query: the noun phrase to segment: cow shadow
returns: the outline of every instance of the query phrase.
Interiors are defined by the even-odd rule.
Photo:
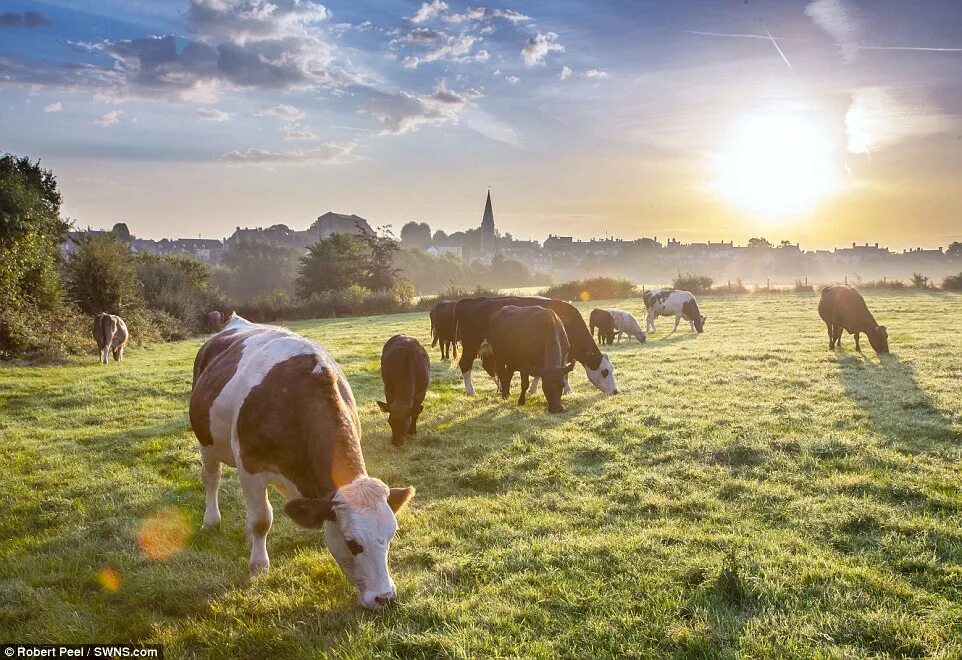
[[[867,355],[843,351],[837,352],[840,378],[847,395],[866,413],[870,427],[884,437],[887,444],[909,453],[932,453],[958,458],[960,435],[957,429],[953,429],[951,414],[939,408],[933,398],[918,385],[913,365],[894,354],[880,355],[877,362]]]

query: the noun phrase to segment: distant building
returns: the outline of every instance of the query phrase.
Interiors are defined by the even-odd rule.
[[[172,252],[184,254],[191,256],[202,261],[213,262],[219,262],[223,255],[224,249],[224,245],[221,241],[216,239],[190,238],[181,238],[172,242]]]
[[[318,217],[307,230],[297,231],[279,223],[266,228],[236,228],[235,232],[225,241],[227,248],[242,242],[264,242],[294,248],[304,249],[309,245],[334,234],[366,234],[373,235],[374,231],[366,219],[353,214],[349,215],[336,213],[330,211]]]
[[[481,234],[480,239],[480,256],[483,263],[490,263],[497,251],[495,222],[493,212],[490,192],[490,188],[488,191],[480,229]]]

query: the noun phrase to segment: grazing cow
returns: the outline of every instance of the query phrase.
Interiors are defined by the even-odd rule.
[[[565,364],[570,347],[564,327],[559,317],[554,311],[537,306],[523,307],[509,305],[500,308],[491,315],[489,322],[488,341],[492,349],[502,398],[507,399],[510,394],[510,385],[514,372],[519,371],[521,375],[521,393],[518,404],[524,406],[530,375],[541,378],[549,413],[563,413],[561,398],[566,376],[575,367],[575,362]]]
[[[377,401],[380,411],[390,414],[388,419],[392,432],[392,443],[396,446],[403,444],[405,435],[417,435],[417,419],[422,411],[425,394],[430,383],[430,360],[426,351],[415,338],[399,334],[390,338],[383,347],[381,359],[381,375],[384,386],[386,402]]]
[[[610,345],[614,343],[615,327],[614,321],[611,314],[606,310],[596,308],[592,310],[589,319],[589,331],[593,337],[597,328],[598,343],[601,345]]]
[[[206,328],[209,333],[215,333],[220,331],[224,324],[224,318],[221,312],[215,310],[208,313],[205,318],[205,324]]]
[[[451,356],[451,351],[453,347],[453,357],[457,359],[457,340],[455,334],[455,308],[458,301],[442,301],[435,306],[430,313],[432,338],[432,347],[439,346],[441,353],[441,359],[448,360]]]
[[[129,339],[127,327],[124,321],[118,316],[103,312],[95,316],[93,323],[93,332],[98,348],[101,364],[107,364],[109,353],[113,355],[115,361],[122,361],[124,349]]]
[[[232,314],[224,329],[206,342],[195,357],[189,415],[192,428],[200,443],[203,483],[206,493],[205,530],[219,526],[218,493],[222,464],[236,467],[247,508],[247,532],[252,541],[249,569],[252,575],[269,570],[266,541],[273,515],[266,488],[272,484],[289,499],[284,510],[296,524],[308,528],[324,528],[326,545],[349,580],[355,584],[360,605],[376,610],[393,601],[397,594],[387,566],[387,548],[398,527],[395,514],[414,494],[414,487],[390,488],[367,474],[360,445],[361,429],[352,390],[340,367],[319,344],[281,328],[254,324]]]
[[[471,368],[480,348],[487,336],[490,315],[502,307],[510,305],[523,307],[540,306],[555,311],[564,326],[570,345],[570,357],[584,366],[588,378],[598,389],[607,394],[617,394],[613,368],[607,355],[602,353],[595,342],[579,311],[571,303],[540,297],[506,297],[484,297],[463,299],[457,303],[455,312],[456,334],[462,345],[462,353],[459,363],[467,394],[474,395],[471,379]],[[537,386],[538,377],[533,378],[531,394]],[[565,385],[566,392],[571,390]]]
[[[689,291],[663,290],[648,291],[644,293],[643,298],[647,311],[647,320],[646,329],[655,332],[655,318],[659,316],[675,316],[675,324],[671,334],[677,330],[680,320],[683,318],[690,323],[691,330],[702,334],[707,317],[701,315],[694,296]]]
[[[613,320],[615,332],[619,343],[623,334],[626,334],[629,339],[633,337],[638,341],[642,343],[646,342],[646,331],[642,329],[633,315],[626,311],[617,309],[608,310]]]
[[[829,337],[829,349],[832,350],[839,345],[843,329],[854,335],[857,352],[861,352],[859,341],[861,332],[866,334],[873,349],[879,354],[889,353],[887,328],[878,324],[858,291],[852,287],[844,285],[827,286],[822,290],[818,310],[820,316],[827,326]]]

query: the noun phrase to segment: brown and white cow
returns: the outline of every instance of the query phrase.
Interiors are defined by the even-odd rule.
[[[112,353],[115,361],[123,361],[123,351],[129,339],[129,334],[125,322],[118,316],[102,312],[95,316],[93,323],[93,332],[98,348],[101,364],[108,364],[108,356]]]
[[[281,328],[251,323],[233,314],[223,330],[206,341],[196,356],[190,407],[190,423],[200,443],[203,483],[206,491],[205,530],[219,526],[218,493],[222,464],[236,467],[247,508],[247,532],[252,541],[249,569],[252,575],[269,570],[266,540],[273,516],[266,489],[272,484],[289,499],[284,510],[302,528],[324,528],[326,545],[347,577],[355,585],[361,606],[376,610],[395,600],[396,591],[387,566],[388,546],[397,529],[396,513],[414,494],[414,487],[392,488],[367,475],[360,444],[361,431],[352,389],[339,366],[319,344]]]

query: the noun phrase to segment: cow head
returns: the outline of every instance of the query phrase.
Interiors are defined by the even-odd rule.
[[[288,501],[284,511],[300,526],[314,529],[324,527],[326,545],[345,575],[356,586],[358,602],[365,608],[377,610],[393,602],[396,597],[396,588],[388,570],[387,557],[389,545],[398,527],[395,515],[414,495],[415,488],[390,488],[380,480],[363,475],[324,498],[299,498]]]
[[[565,378],[574,368],[576,362],[572,362],[566,366],[542,368],[538,367],[529,367],[525,370],[530,374],[541,378],[542,388],[546,398],[549,413],[559,413],[564,411],[561,400],[565,382]]]
[[[500,386],[497,372],[496,361],[493,347],[486,341],[481,344],[478,354],[481,359],[483,369],[494,381],[496,385]]]
[[[416,426],[418,417],[423,410],[423,405],[420,404],[411,406],[395,404],[391,407],[387,403],[380,401],[376,402],[382,412],[389,414],[388,418],[389,424],[392,430],[392,444],[397,445],[403,444],[404,437],[409,434],[416,435]]]
[[[647,342],[646,341],[646,332],[644,331],[639,330],[634,336],[641,343]]]
[[[889,352],[887,328],[884,326],[877,326],[877,327],[868,333],[867,333],[869,341],[873,349],[879,354],[884,354]]]
[[[704,329],[704,325],[707,320],[707,317],[703,315],[698,315],[693,318],[693,322],[697,333],[702,333]]]
[[[618,393],[615,381],[613,368],[607,354],[601,354],[601,359],[597,369],[591,369],[585,363],[585,368],[586,374],[589,380],[596,388],[609,395]]]

